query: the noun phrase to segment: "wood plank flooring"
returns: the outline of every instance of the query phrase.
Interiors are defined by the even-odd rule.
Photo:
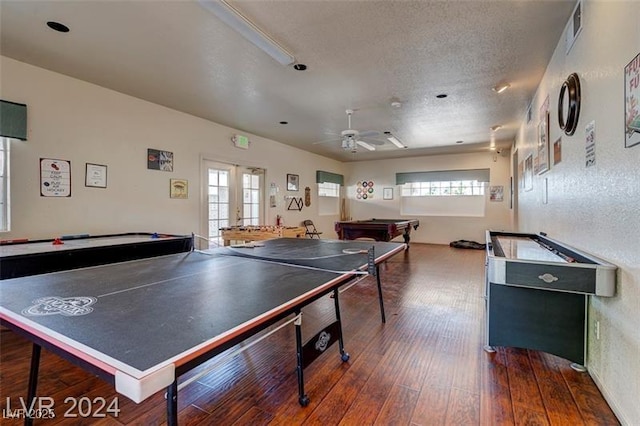
[[[346,349],[352,356],[347,363],[342,363],[336,344],[305,370],[306,391],[311,401],[307,408],[298,405],[295,369],[295,338],[293,326],[288,326],[243,353],[222,361],[216,358],[183,378],[214,365],[215,370],[183,389],[179,395],[179,423],[184,425],[615,425],[619,423],[588,374],[575,372],[568,361],[548,354],[513,348],[499,348],[493,355],[483,351],[484,331],[484,252],[413,243],[410,250],[390,260],[381,268],[387,320],[387,324],[381,324],[375,281],[369,277],[340,295]],[[153,425],[165,423],[165,403],[162,392],[137,405],[115,393],[111,386],[43,349],[38,395],[54,397],[57,418],[38,421],[34,424],[59,425]],[[26,395],[31,345],[6,329],[0,335],[0,409],[6,408],[6,398],[16,407]],[[92,418],[64,418],[65,397],[102,397],[109,401],[118,396],[120,412],[118,417]],[[333,299],[324,297],[303,310],[303,335],[311,336],[334,319]],[[0,423],[10,425],[22,422],[2,419]]]

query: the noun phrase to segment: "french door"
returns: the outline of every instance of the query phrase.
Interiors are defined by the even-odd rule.
[[[221,233],[220,228],[248,225],[259,225],[264,223],[264,169],[252,168],[204,160],[203,164],[204,200],[203,204],[204,218],[202,225],[203,229],[202,235],[208,238],[210,246],[222,245]]]

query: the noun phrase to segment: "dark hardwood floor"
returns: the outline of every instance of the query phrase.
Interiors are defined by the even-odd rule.
[[[512,348],[499,348],[493,355],[483,351],[484,327],[484,252],[413,243],[410,250],[388,261],[381,269],[388,323],[381,324],[374,280],[369,277],[340,295],[346,349],[352,357],[347,363],[342,363],[336,344],[305,370],[306,390],[311,402],[304,408],[298,404],[295,370],[295,341],[293,325],[288,326],[242,353],[221,362],[216,358],[194,372],[213,366],[215,370],[183,389],[179,395],[180,425],[367,425],[614,425],[619,423],[588,374],[572,370],[568,361],[548,354]],[[43,351],[38,395],[54,397],[57,418],[38,421],[34,424],[89,424],[93,425],[160,424],[165,422],[165,400],[160,392],[138,406],[122,396],[118,397],[120,412],[117,418],[63,418],[66,397],[101,397],[109,401],[118,396],[109,385],[50,353]],[[14,409],[26,395],[31,345],[6,329],[1,334],[1,389],[0,408],[5,409],[8,397]],[[311,336],[333,319],[333,299],[324,297],[303,310],[303,334]],[[21,424],[3,419],[2,424]]]

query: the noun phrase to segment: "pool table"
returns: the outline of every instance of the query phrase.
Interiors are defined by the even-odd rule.
[[[359,238],[371,238],[377,241],[389,241],[401,235],[402,235],[407,246],[409,245],[411,228],[417,229],[420,222],[416,219],[367,219],[369,220],[341,221],[335,223],[335,230],[341,240],[353,240]]]

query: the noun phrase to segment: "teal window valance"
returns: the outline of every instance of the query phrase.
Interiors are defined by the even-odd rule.
[[[412,172],[400,173],[396,173],[396,184],[401,185],[414,182],[435,182],[458,181],[471,181],[475,180],[481,182],[490,182],[490,169],[470,169],[468,170],[455,170],[433,171]]]
[[[23,140],[27,140],[27,105],[1,100],[0,101],[0,137],[13,138]]]
[[[324,171],[317,170],[316,173],[316,183],[333,183],[342,186],[344,185],[344,179],[343,175],[338,174]]]

